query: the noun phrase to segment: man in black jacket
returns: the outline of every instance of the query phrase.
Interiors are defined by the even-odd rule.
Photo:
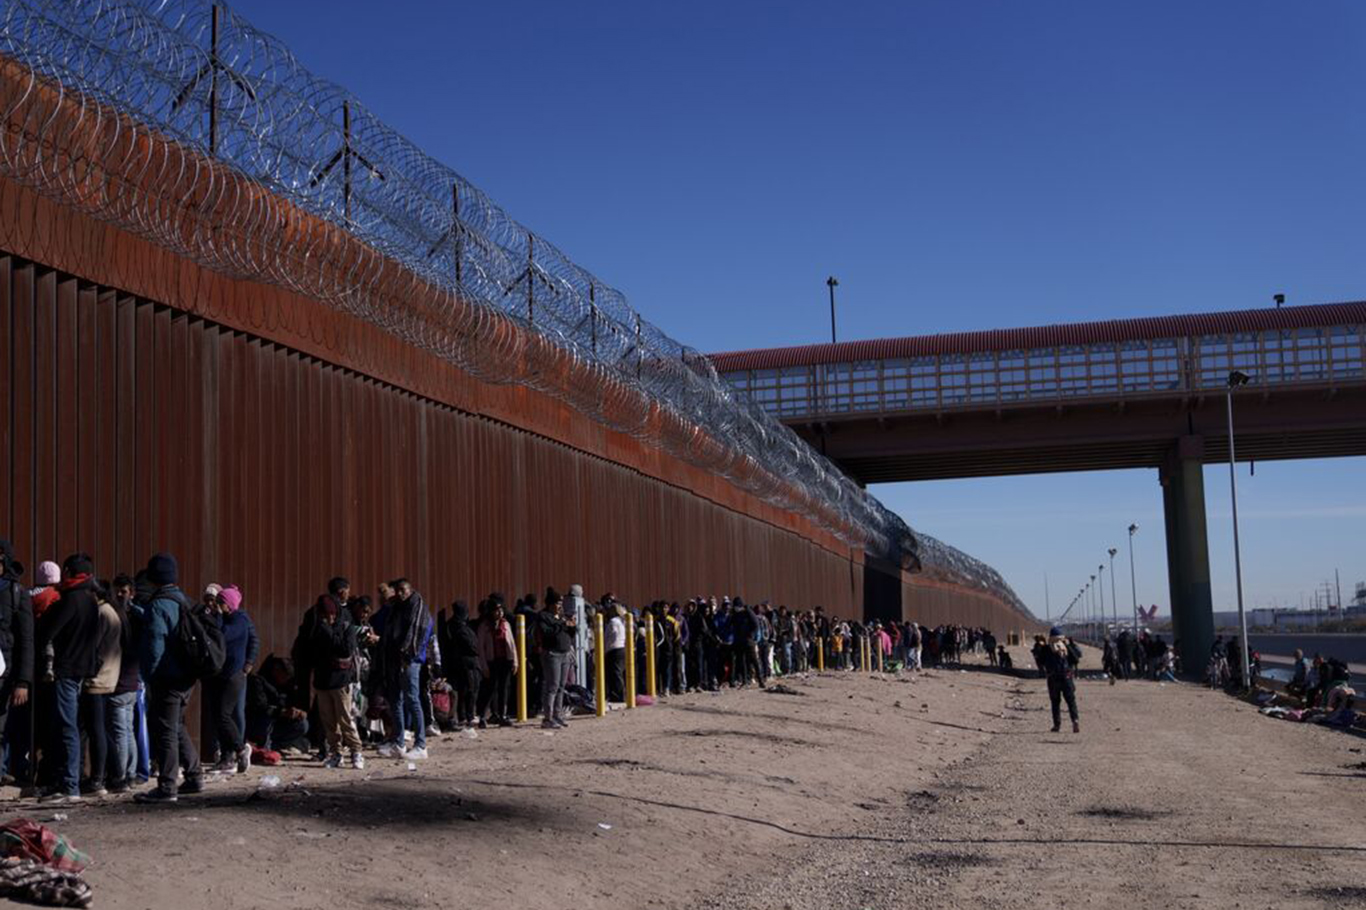
[[[79,800],[82,759],[78,709],[82,683],[96,674],[99,666],[98,649],[99,618],[98,597],[93,562],[89,554],[77,553],[64,560],[60,599],[44,614],[37,627],[37,642],[40,650],[52,645],[57,714],[53,748],[62,758],[57,786],[46,798],[53,802]]]
[[[384,623],[381,642],[385,671],[389,681],[390,703],[395,722],[394,739],[379,749],[381,757],[390,757],[396,754],[406,758],[426,758],[426,724],[422,713],[420,683],[421,664],[424,660],[427,629],[430,619],[423,600],[405,577],[392,582],[396,595]],[[409,727],[416,731],[412,750],[404,750],[405,732]]]
[[[32,605],[30,595],[21,582],[23,566],[15,557],[14,548],[9,540],[0,539],[0,652],[4,659],[6,670],[0,685],[0,731],[6,745],[10,745],[7,730],[8,711],[11,706],[18,708],[27,706],[33,679],[34,637]]]
[[[1063,637],[1060,627],[1054,626],[1050,631],[1048,642],[1039,656],[1042,670],[1046,676],[1053,720],[1052,732],[1059,732],[1061,725],[1060,702],[1066,700],[1074,734],[1079,732],[1079,717],[1075,693],[1074,674],[1082,656],[1080,649],[1070,637]]]

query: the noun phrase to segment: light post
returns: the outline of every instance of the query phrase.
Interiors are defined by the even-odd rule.
[[[1093,574],[1089,576],[1090,580],[1087,587],[1089,591],[1093,591],[1090,595],[1089,606],[1091,618],[1091,636],[1094,641],[1095,635],[1094,621],[1095,615],[1095,596],[1093,590],[1096,580],[1096,575]]]
[[[832,344],[836,343],[835,293],[834,289],[838,286],[839,282],[834,276],[829,276],[826,283],[829,289],[831,324],[831,336]]]
[[[1099,583],[1098,587],[1099,605],[1099,617],[1102,633],[1102,638],[1108,636],[1108,630],[1106,627],[1106,620],[1103,597],[1103,578],[1104,566],[1103,564],[1098,567],[1098,573]]]
[[[1139,627],[1137,601],[1136,594],[1136,575],[1134,566],[1133,545],[1133,537],[1139,527],[1135,524],[1131,524],[1128,529],[1129,552],[1131,572],[1131,586],[1133,602],[1133,618],[1135,642],[1139,634]]]
[[[1240,629],[1241,677],[1244,690],[1251,689],[1249,645],[1243,597],[1236,483],[1235,454],[1232,396],[1235,389],[1248,383],[1249,377],[1241,371],[1233,370],[1228,375],[1226,396],[1227,410],[1230,480],[1237,601]]]
[[[1111,576],[1112,600],[1112,608],[1114,615],[1114,619],[1116,626],[1116,632],[1118,635],[1119,627],[1118,605],[1116,593],[1114,566],[1114,559],[1118,551],[1115,547],[1107,550],[1109,556]]]

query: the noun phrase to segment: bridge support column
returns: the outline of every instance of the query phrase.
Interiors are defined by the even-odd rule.
[[[1163,491],[1170,598],[1175,640],[1179,640],[1182,665],[1187,674],[1203,674],[1214,638],[1213,617],[1203,475],[1203,437],[1187,436],[1179,439],[1167,456],[1159,475]]]

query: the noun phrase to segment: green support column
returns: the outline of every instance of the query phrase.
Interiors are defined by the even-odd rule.
[[[1182,665],[1187,676],[1203,674],[1214,638],[1214,631],[1203,477],[1203,438],[1196,436],[1181,437],[1169,453],[1159,474],[1163,492],[1171,612],[1173,617],[1173,638],[1179,642]]]

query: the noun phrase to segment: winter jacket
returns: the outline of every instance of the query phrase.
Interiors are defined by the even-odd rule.
[[[407,662],[425,659],[425,639],[429,636],[431,622],[421,595],[415,592],[406,600],[395,599],[389,607],[383,625],[381,645],[387,665],[393,670],[400,668]]]
[[[1082,656],[1079,648],[1075,643],[1062,639],[1052,639],[1040,655],[1041,665],[1046,675],[1053,678],[1070,678],[1073,674],[1075,666],[1080,662]]]
[[[281,716],[283,712],[291,707],[291,693],[276,687],[263,673],[253,673],[247,679],[247,707],[248,727],[253,726],[254,720],[274,720]]]
[[[141,679],[138,651],[143,610],[135,604],[125,610],[116,603],[111,605],[118,616],[120,624],[120,664],[119,677],[115,685],[114,694],[121,694],[138,691]]]
[[[166,685],[177,688],[185,688],[193,682],[183,668],[175,637],[179,625],[181,608],[194,609],[193,605],[177,585],[167,585],[157,589],[145,607],[141,631],[139,653],[141,675],[145,683]]]
[[[121,628],[122,624],[119,614],[112,604],[102,600],[98,604],[98,627],[97,647],[98,667],[96,673],[88,680],[85,691],[93,695],[113,694],[119,681],[122,661]]]
[[[17,685],[31,685],[33,680],[34,650],[34,626],[31,597],[14,573],[0,578],[0,652],[4,656],[6,668],[6,679]]]
[[[99,611],[95,579],[88,576],[79,576],[61,585],[61,598],[46,611],[37,624],[37,642],[39,651],[51,645],[54,651],[53,672],[56,679],[85,679],[94,676],[99,667]]]
[[[542,647],[544,651],[558,653],[568,653],[573,649],[574,637],[574,629],[570,628],[564,619],[548,610],[535,614],[540,631]]]
[[[327,622],[320,617],[314,625],[306,645],[314,689],[330,691],[340,689],[354,681],[357,649],[356,628],[348,610],[339,610],[333,623]]]
[[[489,669],[496,657],[495,639],[502,642],[504,650],[512,663],[512,672],[516,673],[518,664],[516,643],[509,622],[505,619],[498,622],[496,630],[491,619],[485,619],[478,624],[477,637],[479,660],[479,668],[485,675],[489,674]]]
[[[260,642],[253,622],[248,614],[241,608],[231,613],[217,615],[216,622],[223,632],[225,649],[225,661],[220,675],[225,678],[229,678],[241,672],[247,664],[255,665],[259,656]]]
[[[443,649],[447,671],[454,678],[456,673],[478,669],[480,656],[478,638],[474,628],[468,623],[468,610],[455,611],[454,617],[444,624],[444,636],[445,642]]]

